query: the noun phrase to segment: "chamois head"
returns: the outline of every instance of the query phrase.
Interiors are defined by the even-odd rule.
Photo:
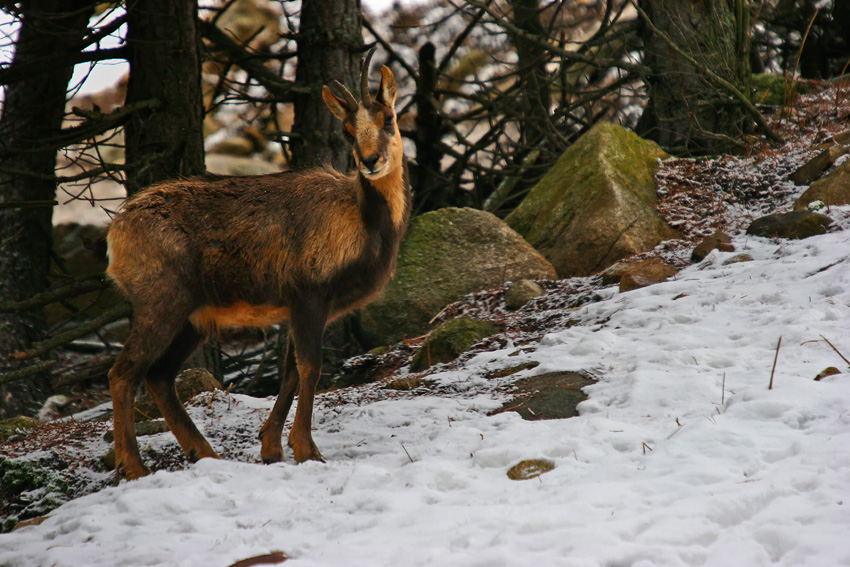
[[[368,76],[371,59],[374,52],[374,47],[366,57],[361,68],[361,100],[359,104],[347,88],[336,80],[323,87],[323,99],[333,114],[343,122],[343,136],[351,143],[355,160],[359,170],[367,179],[375,180],[387,175],[399,163],[403,151],[401,137],[397,126],[394,108],[397,90],[393,74],[388,67],[382,66],[381,70],[382,76],[377,96],[373,98],[369,88]]]

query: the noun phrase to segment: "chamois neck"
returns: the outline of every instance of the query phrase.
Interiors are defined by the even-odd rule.
[[[389,209],[391,220],[396,230],[403,230],[409,215],[409,182],[406,159],[402,156],[397,162],[392,164],[390,173],[376,180],[370,180],[358,173],[358,182],[363,190],[369,185],[376,190],[385,200]]]

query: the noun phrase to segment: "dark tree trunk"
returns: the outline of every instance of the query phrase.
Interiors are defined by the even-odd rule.
[[[525,119],[521,124],[521,143],[530,146],[536,146],[546,137],[549,126],[549,112],[551,101],[549,82],[545,68],[547,51],[543,46],[524,35],[516,34],[511,38],[518,56],[517,72],[520,84],[522,115]],[[545,39],[546,35],[541,22],[539,0],[510,0],[513,13],[514,24],[526,34]]]
[[[307,88],[310,92],[296,93],[294,103],[295,118],[292,130],[291,153],[293,163],[300,166],[327,163],[333,164],[338,170],[346,171],[351,165],[351,148],[344,140],[339,122],[327,109],[321,95],[322,86],[337,79],[358,96],[359,64],[363,51],[362,28],[362,16],[360,0],[303,0],[298,37],[298,62],[296,74],[296,85]]]
[[[127,105],[153,99],[159,104],[151,110],[136,112],[125,128],[125,142],[126,160],[129,166],[126,187],[129,195],[155,183],[173,178],[199,175],[205,172],[203,136],[203,110],[200,55],[200,36],[197,29],[197,0],[134,0],[128,3],[128,23],[127,46],[129,51],[130,75],[126,100]],[[221,380],[220,353],[215,343],[208,343],[188,360],[186,367],[204,367]]]
[[[130,75],[126,100],[127,104],[154,99],[159,103],[156,108],[135,113],[125,128],[126,161],[130,168],[127,174],[127,192],[132,194],[149,185],[166,179],[200,174],[205,171],[203,141],[203,109],[201,91],[201,74],[197,28],[197,2],[193,0],[133,0],[127,3],[128,23],[127,43]]]
[[[416,163],[411,169],[412,184],[417,188],[414,203],[414,212],[418,214],[447,206],[449,199],[448,191],[451,186],[440,174],[443,155],[440,144],[442,129],[442,122],[438,111],[435,91],[437,87],[437,71],[435,61],[435,45],[427,41],[419,51],[419,76],[417,85],[416,102],[417,107],[415,140],[416,146]]]
[[[702,72],[675,52],[664,40],[644,26],[645,62],[652,72],[647,79],[649,94],[648,105],[638,125],[638,134],[657,141],[673,153],[708,154],[740,149],[743,136],[747,133],[748,115],[741,104],[706,80]],[[640,4],[655,26],[701,65],[728,81],[743,93],[748,93],[750,84],[749,41],[750,36],[749,15],[745,0],[641,0]]]
[[[89,0],[32,0],[21,4],[23,18],[12,67],[25,65],[40,61],[39,72],[31,72],[7,86],[0,128],[0,203],[55,199],[56,184],[53,178],[56,161],[56,149],[46,142],[58,134],[63,122],[67,88],[74,66],[55,61],[55,56],[79,49],[93,5]],[[52,242],[52,207],[0,209],[0,296],[5,300],[21,300],[47,288]],[[44,337],[45,321],[43,309],[35,309],[27,312],[0,315],[0,371],[13,369],[9,354],[23,350]],[[50,391],[48,376],[43,374],[0,386],[0,418],[31,413]]]

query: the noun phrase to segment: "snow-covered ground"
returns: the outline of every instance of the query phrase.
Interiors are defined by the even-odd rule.
[[[680,273],[673,281],[622,294],[609,287],[603,301],[581,307],[574,315],[582,324],[546,336],[533,351],[509,357],[518,347],[479,354],[460,367],[428,377],[447,387],[391,399],[335,405],[328,396],[317,404],[315,438],[328,463],[258,465],[258,443],[235,460],[205,460],[177,472],[162,472],[66,503],[42,524],[0,536],[0,566],[227,566],[240,559],[282,550],[293,567],[384,566],[829,566],[850,565],[850,375],[848,365],[824,339],[846,356],[850,355],[850,230],[794,242],[738,236],[735,253],[717,253]],[[518,376],[558,370],[583,370],[597,377],[578,418],[530,422],[511,412],[487,415],[502,404],[485,372],[531,360],[541,365]],[[194,417],[212,437],[260,425],[272,401],[218,394],[209,407],[194,407]],[[535,479],[510,481],[505,472],[522,459],[548,458],[557,468]],[[843,372],[816,382],[814,377],[831,365]],[[738,252],[752,255],[752,262],[725,263]],[[768,386],[780,336],[772,390]],[[169,433],[152,442],[175,443]]]

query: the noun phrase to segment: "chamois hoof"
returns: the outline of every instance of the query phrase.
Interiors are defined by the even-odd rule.
[[[203,458],[222,459],[215,451],[208,447],[200,450],[192,449],[186,454],[187,458],[190,462],[194,463]]]
[[[116,468],[116,472],[119,480],[134,480],[151,474],[151,470],[142,464],[117,463]]]
[[[302,463],[306,461],[311,461],[326,462],[325,460],[312,440],[299,443],[289,439],[289,445],[293,452],[293,456],[296,463]]]

